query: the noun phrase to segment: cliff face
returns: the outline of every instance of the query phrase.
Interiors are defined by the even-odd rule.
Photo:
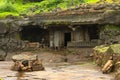
[[[120,25],[120,4],[99,4],[93,5],[87,4],[89,5],[83,4],[79,5],[81,6],[75,8],[62,11],[60,10],[55,11],[48,13],[42,13],[34,15],[28,16],[24,15],[24,14],[19,17],[9,16],[5,19],[1,19],[0,22],[1,25],[0,26],[1,30],[0,28],[0,33],[4,33],[8,32],[8,30],[11,32],[16,32],[20,30],[21,26],[27,26],[31,25],[35,26],[36,25],[42,28],[46,27],[46,28],[50,26],[56,25],[60,25],[61,24],[70,26],[70,25],[74,26],[75,25],[80,25],[85,24],[83,25],[90,24],[97,24],[104,25],[109,24],[116,25]]]
[[[120,5],[118,4],[99,4],[97,5],[82,5],[76,8],[70,9],[63,11],[61,11],[57,10],[50,13],[43,13],[34,15],[29,17],[29,21],[30,20],[34,23],[32,24],[36,24],[39,25],[43,23],[44,24],[48,24],[46,25],[52,24],[56,24],[54,23],[61,24],[96,24],[94,23],[99,24],[120,24]]]
[[[106,46],[104,45],[95,47],[94,50],[94,59],[97,65],[101,67],[102,69],[102,72],[104,68],[105,69],[104,66],[105,68],[106,66],[106,70],[105,70],[104,71],[106,72],[104,73],[109,73],[114,71],[115,72],[116,72],[115,76],[115,80],[119,80],[120,78],[120,44],[115,44]],[[112,61],[113,62],[109,63],[108,62]],[[107,67],[106,65],[107,64]],[[110,66],[111,65],[113,66]]]
[[[87,4],[89,5],[85,4],[81,4],[79,7],[68,9],[63,11],[61,10],[57,10],[47,13],[42,13],[34,15],[28,16],[24,14],[20,14],[22,15],[18,18],[11,16],[6,17],[9,18],[9,19],[14,21],[17,24],[21,26],[28,25],[38,25],[42,27],[43,26],[48,26],[52,24],[65,24],[69,25],[73,24],[74,25],[79,24],[77,25],[84,24],[118,24],[119,26],[120,22],[120,4],[109,4],[105,3],[107,4],[99,4],[93,5]],[[2,19],[0,22],[3,21]]]
[[[1,33],[5,34],[9,32],[10,33],[19,32],[21,30],[21,26],[25,26],[28,27],[29,25],[38,26],[42,28],[48,28],[50,26],[63,24],[64,25],[71,26],[78,25],[95,24],[105,25],[107,24],[118,25],[119,27],[120,23],[120,4],[109,4],[105,3],[107,4],[98,4],[94,5],[86,4],[82,4],[78,7],[69,9],[67,10],[63,10],[65,11],[58,10],[48,13],[42,13],[34,15],[28,16],[27,16],[24,14],[19,17],[9,16],[8,15],[6,19],[1,19],[0,22],[1,26],[0,24],[0,33],[3,34]]]
[[[23,26],[29,27],[29,25],[36,26],[38,26],[42,28],[47,28],[54,25],[64,25],[71,26],[77,25],[96,24],[105,25],[107,24],[118,25],[119,27],[120,23],[120,4],[99,4],[93,5],[87,4],[89,5],[83,4],[82,3],[79,7],[73,8],[66,10],[62,11],[60,10],[56,10],[52,12],[48,13],[42,13],[34,15],[28,16],[27,16],[24,14],[19,17],[9,16],[8,15],[6,19],[1,19],[0,22],[0,40],[4,38],[6,41],[10,41],[8,36],[14,38],[14,34],[18,33],[21,29],[22,25]],[[1,40],[0,46],[2,46],[3,42]],[[9,47],[12,45],[8,45],[10,46],[6,48],[10,48]],[[4,36],[6,37],[3,37]]]
[[[8,52],[10,51],[14,51],[14,50],[18,49],[20,41],[16,40],[15,38],[16,34],[20,31],[20,29],[14,21],[15,20],[8,19],[4,19],[6,20],[0,20],[0,60],[5,60],[5,56],[6,57]]]
[[[115,26],[117,25],[107,25],[103,26],[103,29],[101,29],[100,34],[100,39],[103,43],[101,44],[111,44],[120,43],[120,29],[119,25]]]

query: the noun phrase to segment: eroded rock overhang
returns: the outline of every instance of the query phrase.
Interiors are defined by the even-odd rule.
[[[120,23],[120,4],[98,4],[96,5],[82,5],[76,8],[66,10],[62,11],[48,13],[44,13],[33,15],[35,16],[30,16],[29,19],[32,23],[32,25],[40,25],[41,27],[45,26],[43,27],[48,27],[50,26],[63,24],[66,25],[71,25],[75,26],[73,25],[92,24],[113,24],[117,25],[115,24],[119,25]]]

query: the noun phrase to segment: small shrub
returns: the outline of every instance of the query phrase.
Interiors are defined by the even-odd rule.
[[[17,11],[13,5],[11,4],[13,3],[7,0],[2,2],[1,1],[0,10],[1,14],[3,12],[17,12]]]

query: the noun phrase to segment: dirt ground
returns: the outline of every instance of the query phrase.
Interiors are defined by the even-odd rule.
[[[89,56],[92,52],[91,49],[81,48],[83,49],[73,49],[67,50],[69,49],[56,50],[46,49],[42,49],[34,51],[22,51],[25,52],[32,52],[33,54],[37,54],[38,55],[38,59],[39,58],[44,62],[51,62],[55,63],[64,62],[68,62],[73,63],[71,62],[75,63],[74,62],[86,61],[90,61],[91,59],[91,57]],[[17,55],[15,54],[19,52],[15,52],[13,53],[8,53],[8,56],[6,57],[6,61],[10,61],[13,55]]]
[[[64,51],[57,51],[45,50],[41,50],[39,51],[33,51],[32,50],[33,54],[37,54],[40,59],[42,59],[44,67],[45,67],[45,71],[41,71],[27,72],[23,72],[11,71],[10,68],[12,66],[13,62],[11,59],[12,56],[16,54],[17,53],[12,53],[7,55],[6,61],[1,61],[0,64],[0,77],[4,79],[2,80],[114,80],[113,77],[115,76],[107,74],[102,74],[101,70],[92,62],[89,57],[83,54],[76,53],[68,54],[64,54]]]
[[[112,75],[104,74],[101,73],[100,69],[93,64],[94,63],[89,63],[83,62],[71,64],[72,63],[45,63],[43,64],[45,68],[45,71],[41,71],[27,72],[23,72],[11,71],[10,68],[12,64],[12,62],[10,61],[2,61],[4,62],[0,62],[1,66],[0,64],[0,77],[4,79],[2,80],[114,80]]]

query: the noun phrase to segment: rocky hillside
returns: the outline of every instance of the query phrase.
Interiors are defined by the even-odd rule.
[[[115,0],[114,1],[110,0],[107,0],[103,2],[103,1],[101,2],[101,0],[1,0],[0,3],[0,17],[6,17],[8,15],[20,16],[20,14],[32,15],[35,14],[43,12],[51,12],[57,10],[66,10],[66,9],[78,7],[82,3],[89,4],[87,3],[119,3],[119,1],[115,1]]]
[[[97,65],[98,65],[103,69],[101,69],[103,73],[107,73],[115,71],[116,72],[115,79],[115,80],[119,80],[120,78],[120,44],[115,44],[111,45],[104,45],[98,46],[94,48],[94,59]]]

